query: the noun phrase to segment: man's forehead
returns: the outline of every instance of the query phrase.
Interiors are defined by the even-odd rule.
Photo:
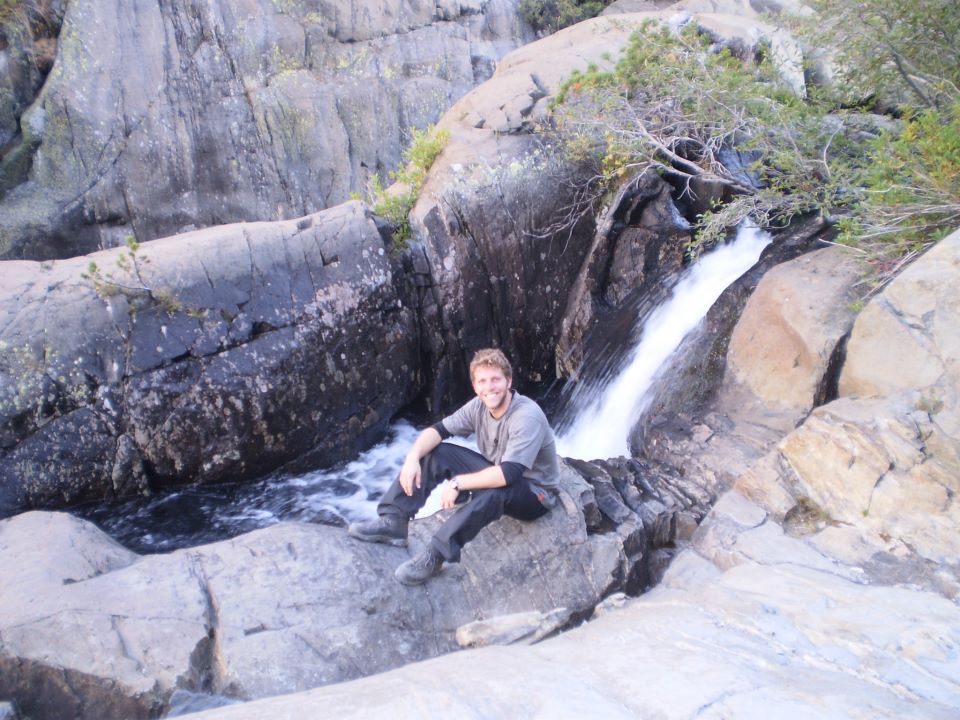
[[[487,374],[494,373],[498,374],[504,377],[506,376],[502,369],[494,365],[483,364],[475,366],[473,373],[475,378],[479,374],[483,373]]]

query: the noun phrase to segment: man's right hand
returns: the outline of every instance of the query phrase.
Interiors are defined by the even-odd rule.
[[[408,496],[412,496],[415,487],[419,489],[421,485],[421,468],[418,460],[407,458],[401,468],[399,475],[399,481],[404,493]]]

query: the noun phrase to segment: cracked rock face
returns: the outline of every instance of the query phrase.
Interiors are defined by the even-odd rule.
[[[186,482],[214,482],[254,477],[310,452],[309,462],[326,466],[351,455],[383,429],[393,414],[416,395],[418,387],[415,313],[405,302],[402,283],[377,227],[359,203],[350,203],[298,221],[224,226],[145,244],[135,251],[106,251],[79,259],[51,263],[9,262],[0,280],[0,508],[1,515],[32,507],[56,507],[86,499],[127,495],[151,488]]]
[[[497,59],[527,38],[512,0],[430,3],[411,1],[325,3],[252,1],[243,3],[159,4],[122,0],[69,2],[58,41],[56,61],[37,100],[22,113],[17,166],[0,165],[0,257],[41,259],[67,257],[122,244],[128,234],[143,242],[187,229],[238,221],[296,218],[345,201],[351,191],[363,191],[370,177],[397,168],[408,129],[433,123],[454,100],[489,76]]]

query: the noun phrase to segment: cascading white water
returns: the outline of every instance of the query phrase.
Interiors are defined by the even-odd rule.
[[[578,393],[578,402],[566,413],[576,419],[557,438],[560,455],[583,459],[606,458],[629,455],[628,435],[649,402],[649,392],[660,369],[679,346],[686,336],[695,329],[724,290],[756,263],[763,249],[771,240],[769,235],[751,226],[742,226],[734,241],[707,254],[681,276],[668,299],[652,312],[642,325],[635,328],[634,344],[619,372],[613,377],[601,378],[595,392]]]

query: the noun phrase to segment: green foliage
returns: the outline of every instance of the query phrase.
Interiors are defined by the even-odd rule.
[[[570,157],[579,160],[593,153],[600,187],[608,191],[645,172],[658,172],[683,193],[712,188],[712,209],[700,216],[692,252],[722,236],[747,217],[762,227],[782,226],[799,213],[818,212],[824,219],[840,223],[840,242],[865,248],[883,278],[960,222],[960,63],[942,58],[956,57],[960,6],[938,0],[920,0],[919,4],[932,10],[947,33],[936,31],[910,7],[890,15],[899,2],[839,0],[836,16],[824,5],[825,18],[817,28],[823,38],[827,28],[866,43],[861,27],[850,31],[851,7],[863,8],[867,17],[901,18],[906,23],[882,30],[870,23],[873,55],[857,58],[855,41],[846,45],[843,56],[847,72],[859,67],[862,94],[869,86],[875,94],[907,96],[912,88],[923,88],[914,106],[900,105],[901,121],[878,118],[850,108],[850,93],[815,89],[804,98],[783,83],[763,47],[754,58],[719,48],[691,22],[679,34],[650,22],[637,32],[611,73],[590,69],[572,75],[557,94],[553,109],[555,125]],[[901,44],[923,32],[930,33],[920,44],[936,58],[916,57],[915,49],[899,50]],[[887,51],[885,62],[876,58]]]
[[[785,222],[798,213],[816,210],[828,215],[841,198],[833,167],[858,154],[842,132],[845,122],[842,115],[829,116],[825,107],[804,101],[786,87],[766,58],[740,57],[712,46],[710,38],[691,23],[678,34],[651,22],[635,33],[616,67],[609,73],[590,68],[584,73],[575,73],[562,87],[553,108],[555,123],[571,156],[596,152],[596,172],[607,189],[645,172],[657,172],[690,194],[698,187],[721,187],[722,204],[702,216],[694,251],[724,235],[728,228],[749,217],[763,227]],[[745,169],[731,163],[733,146],[753,162]]]
[[[521,0],[518,7],[521,17],[529,23],[536,31],[546,33],[553,32],[598,15],[610,4],[613,0]]]
[[[945,110],[960,98],[960,5],[954,0],[813,0],[819,15],[800,29],[815,46],[832,48],[839,73],[835,87],[850,103],[879,96],[903,104]]]
[[[411,144],[403,151],[401,168],[389,175],[396,184],[386,189],[376,175],[371,181],[368,191],[368,201],[376,213],[382,216],[395,226],[394,236],[398,246],[402,246],[412,238],[412,231],[409,224],[409,215],[418,197],[429,170],[449,140],[449,132],[445,130],[438,130],[432,125],[423,130],[410,129]]]
[[[907,120],[900,133],[884,133],[871,143],[868,161],[858,177],[862,186],[861,203],[855,218],[843,228],[845,240],[888,238],[905,252],[912,246],[940,237],[960,225],[960,101],[947,111],[928,109]]]
[[[170,316],[184,309],[183,303],[167,288],[155,287],[148,283],[143,274],[143,266],[150,263],[150,259],[140,252],[140,243],[131,235],[126,238],[126,249],[121,251],[114,262],[123,277],[119,277],[112,271],[106,271],[99,267],[96,262],[90,261],[85,272],[81,273],[82,278],[92,282],[97,293],[102,297],[107,298],[118,295],[124,295],[131,301],[141,298],[148,298],[161,307]],[[206,316],[206,311],[195,308],[187,308],[187,313],[192,317],[198,318]],[[131,304],[131,310],[135,310],[135,305]]]

